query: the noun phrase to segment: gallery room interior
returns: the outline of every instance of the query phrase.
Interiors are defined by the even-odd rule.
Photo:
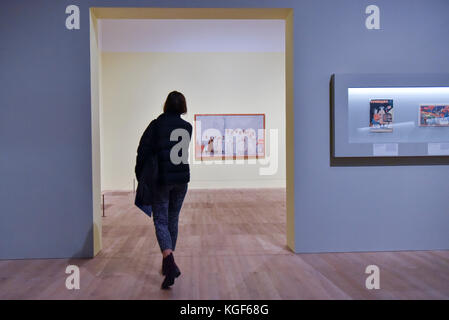
[[[414,24],[409,21],[444,21],[449,5],[445,0],[417,1],[403,14],[407,0],[364,2],[353,0],[334,1],[290,0],[245,1],[201,0],[186,6],[185,2],[98,0],[76,3],[46,0],[14,2],[8,0],[1,4],[0,19],[12,28],[0,30],[8,61],[1,60],[0,146],[3,151],[0,163],[0,299],[443,299],[449,299],[449,216],[446,193],[449,159],[449,42],[440,40],[449,33],[448,24]],[[135,167],[139,143],[150,122],[161,114],[168,94],[176,89],[185,96],[188,112],[180,116],[193,127],[188,153],[190,180],[180,215],[176,262],[183,273],[170,290],[161,290],[161,252],[153,219],[135,205],[137,182]],[[74,290],[67,288],[68,266],[78,267],[82,285]],[[380,282],[367,283],[371,272],[380,273]]]

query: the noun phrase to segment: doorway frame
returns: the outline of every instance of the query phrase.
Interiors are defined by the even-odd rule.
[[[146,7],[142,8],[120,7],[90,7],[90,40],[91,84],[91,128],[92,150],[92,192],[93,214],[93,257],[101,251],[102,245],[101,183],[100,116],[101,94],[99,85],[101,60],[98,35],[98,19],[190,19],[195,20],[206,19],[210,20],[227,19],[242,19],[255,20],[268,19],[285,20],[285,69],[286,107],[285,119],[286,145],[286,246],[295,253],[295,212],[294,155],[295,151],[294,144],[294,67],[293,63],[294,59],[293,16],[294,12],[293,8],[158,8]]]

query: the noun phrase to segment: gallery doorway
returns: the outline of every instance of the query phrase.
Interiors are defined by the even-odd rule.
[[[91,8],[92,126],[92,140],[95,253],[101,249],[102,212],[101,197],[102,191],[125,191],[133,188],[132,167],[139,137],[152,117],[160,113],[163,101],[170,90],[177,89],[185,93],[193,107],[189,112],[187,120],[194,124],[196,116],[215,115],[264,116],[264,127],[278,129],[278,145],[275,151],[280,163],[273,177],[258,179],[261,169],[271,166],[268,156],[272,156],[269,129],[264,138],[264,157],[244,157],[240,160],[233,156],[234,163],[221,164],[195,157],[195,142],[192,136],[191,161],[192,176],[201,178],[191,181],[191,189],[249,188],[273,186],[286,188],[286,244],[294,251],[293,118],[292,9],[191,9],[131,8]],[[236,41],[229,29],[245,30],[249,31],[260,25],[265,31],[249,32],[248,37],[265,37],[264,41],[251,41],[274,47],[282,42],[282,51],[271,48],[251,48],[251,42]],[[211,31],[214,27],[218,30],[228,30],[227,35],[231,42],[226,45],[215,40]],[[278,30],[281,25],[284,39],[278,39],[273,35],[273,41],[265,41],[271,36],[269,30]],[[154,35],[152,41],[144,41],[149,30],[165,30]],[[191,36],[201,31],[204,41],[197,41]],[[187,31],[174,39],[177,33],[166,32],[170,29]],[[202,79],[202,83],[192,83],[189,78]],[[127,150],[125,141],[135,141],[136,145],[131,144]],[[167,74],[178,74],[176,79],[166,78]],[[210,85],[212,81],[217,84],[213,90]],[[229,50],[233,46],[241,47],[237,50]],[[154,75],[160,75],[159,81],[155,81]],[[267,198],[257,194],[253,197]],[[177,41],[162,41],[167,38]],[[230,82],[234,89],[229,90]],[[214,46],[222,48],[209,49]]]

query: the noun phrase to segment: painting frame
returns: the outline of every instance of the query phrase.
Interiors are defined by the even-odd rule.
[[[195,160],[200,161],[232,160],[262,159],[265,159],[266,155],[266,144],[265,140],[266,132],[265,134],[266,126],[266,113],[203,113],[194,115],[194,156]],[[260,117],[261,127],[257,128],[256,141],[256,155],[248,154],[240,155],[233,152],[233,155],[226,154],[225,147],[222,146],[221,153],[209,155],[204,151],[205,145],[202,143],[205,141],[200,138],[200,144],[198,141],[198,134],[203,134],[203,131],[199,133],[198,130],[198,122],[201,117],[220,117],[224,118],[229,117]],[[262,130],[262,136],[259,136],[259,130]],[[222,132],[223,139],[225,139],[226,134]],[[238,128],[245,131],[249,128]],[[246,146],[250,145],[249,144],[248,140],[246,140]],[[229,129],[229,130],[234,128],[224,128],[224,130]]]

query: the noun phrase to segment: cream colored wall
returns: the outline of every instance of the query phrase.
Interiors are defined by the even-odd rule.
[[[191,179],[190,188],[277,187],[285,187],[285,53],[283,52],[171,53],[144,52],[140,53],[112,53],[102,52],[101,57],[102,64],[101,73],[102,104],[101,117],[101,137],[102,155],[101,159],[102,177],[102,190],[131,190],[133,183],[136,151],[140,137],[149,122],[161,113],[163,104],[168,93],[174,89],[185,93],[189,112],[184,118],[193,124],[193,116],[197,113],[266,113],[266,128],[279,129],[279,167],[276,175],[264,176],[259,175],[259,165],[245,164],[221,165],[193,161],[193,146],[191,146]],[[267,140],[267,154],[270,145]]]
[[[102,247],[102,222],[100,205],[101,207],[101,171],[100,132],[101,98],[100,82],[101,72],[101,57],[98,44],[98,26],[97,19],[93,16],[91,11],[90,18],[90,45],[91,87],[91,125],[92,129],[91,133],[92,149],[92,193],[93,215],[93,254],[96,256]]]

